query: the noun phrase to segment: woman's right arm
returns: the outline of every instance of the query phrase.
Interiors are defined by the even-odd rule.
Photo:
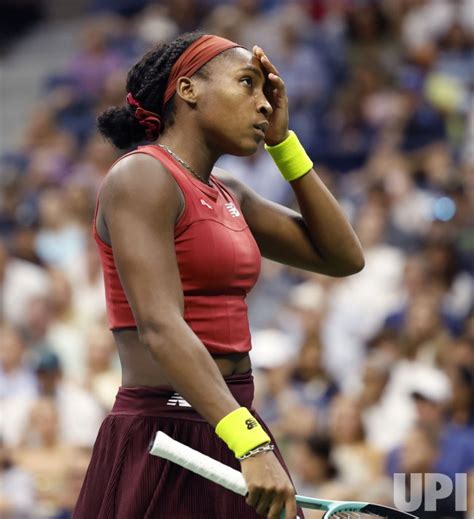
[[[144,154],[136,154],[120,160],[110,172],[101,191],[101,207],[113,249],[114,258],[123,288],[137,324],[140,341],[149,347],[153,356],[165,372],[172,386],[214,427],[221,417],[240,407],[228,389],[216,364],[202,343],[183,319],[184,302],[174,245],[174,228],[180,209],[180,198],[179,189],[171,176],[163,170],[163,166],[154,158]]]
[[[101,191],[100,202],[112,247],[117,270],[135,319],[140,339],[147,346],[165,373],[173,388],[181,394],[203,418],[207,420],[214,428],[223,417],[240,407],[228,388],[219,369],[204,345],[184,320],[184,300],[174,245],[174,229],[180,210],[180,191],[172,177],[156,159],[144,154],[134,154],[119,161],[108,174]],[[279,517],[279,508],[287,502],[287,518],[296,518],[296,507],[293,488],[281,466],[273,453],[264,453],[242,462],[242,469],[250,491],[246,502],[256,507],[273,508],[271,517]]]

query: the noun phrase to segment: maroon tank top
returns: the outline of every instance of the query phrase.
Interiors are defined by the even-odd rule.
[[[237,200],[223,184],[211,175],[212,187],[202,183],[176,161],[163,149],[155,145],[143,146],[119,159],[134,153],[145,153],[159,160],[176,181],[184,196],[185,208],[175,227],[175,248],[184,297],[184,319],[211,353],[223,353],[246,352],[252,348],[245,297],[256,282],[260,271],[261,259],[260,251],[246,223]],[[93,224],[93,233],[98,246],[103,269],[109,326],[113,329],[137,326],[119,278],[113,256],[113,248],[101,240],[96,230],[97,203]]]

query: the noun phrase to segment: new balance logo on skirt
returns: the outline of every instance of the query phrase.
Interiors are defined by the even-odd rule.
[[[168,406],[193,407],[178,393],[176,391],[169,399],[166,404]]]

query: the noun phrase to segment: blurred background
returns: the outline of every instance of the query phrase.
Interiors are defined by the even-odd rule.
[[[260,280],[248,299],[253,339],[252,356],[257,389],[255,406],[276,434],[299,493],[323,498],[365,500],[393,504],[393,473],[443,473],[454,481],[456,474],[474,474],[474,53],[474,2],[470,0],[161,0],[77,0],[73,1],[1,0],[0,47],[1,118],[0,161],[0,517],[8,519],[65,519],[70,517],[101,421],[112,405],[121,377],[111,334],[107,329],[101,266],[90,231],[97,188],[118,153],[96,133],[95,118],[99,110],[124,103],[126,70],[152,45],[197,28],[233,39],[247,46],[262,45],[285,79],[290,101],[290,121],[316,165],[316,169],[343,206],[365,248],[366,268],[350,278],[332,279],[264,261]],[[224,157],[218,162],[268,199],[296,208],[294,195],[263,150],[248,158]],[[469,517],[454,510],[454,492],[433,512],[418,511],[419,517],[436,519]],[[470,480],[471,508],[474,479]]]

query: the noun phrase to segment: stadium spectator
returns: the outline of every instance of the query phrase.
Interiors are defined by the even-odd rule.
[[[25,351],[25,344],[21,336],[17,330],[7,324],[0,324],[0,335],[2,338],[2,346],[0,349],[0,400],[12,397],[33,397],[36,393],[36,381],[32,370],[27,366]]]
[[[75,456],[75,449],[70,445],[60,440],[58,412],[54,400],[44,397],[35,401],[29,412],[27,425],[19,446],[14,452],[13,456],[16,463],[19,468],[32,476],[36,498],[35,509],[35,515],[48,517],[54,515],[59,509],[64,488],[64,480],[66,472],[66,467],[70,458]]]
[[[0,436],[0,516],[4,519],[28,519],[32,516],[30,514],[35,504],[35,493],[32,478],[28,472],[18,467],[14,462],[11,451],[5,446]]]
[[[90,328],[87,339],[86,354],[86,366],[85,375],[82,382],[83,387],[88,390],[95,399],[107,411],[112,408],[118,388],[121,382],[121,376],[117,361],[117,355],[114,344],[112,334],[102,325],[97,324]]]
[[[329,409],[328,431],[330,440],[333,445],[332,454],[332,459],[338,471],[339,479],[350,493],[359,494],[363,487],[376,484],[382,479],[383,471],[383,455],[378,449],[368,442],[363,423],[361,406],[355,398],[339,394],[332,402]]]

